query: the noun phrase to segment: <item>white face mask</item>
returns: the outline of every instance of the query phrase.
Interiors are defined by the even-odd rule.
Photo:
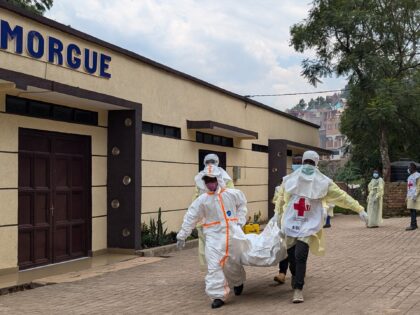
[[[291,166],[293,171],[295,171],[301,167],[301,165],[299,164],[292,164],[292,166]]]
[[[411,174],[410,168],[407,169],[408,174]]]
[[[313,175],[316,169],[316,167],[312,165],[308,164],[306,164],[302,166],[302,173],[306,175]]]
[[[379,174],[377,173],[373,173],[373,178],[377,179],[378,177],[379,179]]]

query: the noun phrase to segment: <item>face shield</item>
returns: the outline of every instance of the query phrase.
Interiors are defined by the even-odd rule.
[[[219,164],[219,159],[217,155],[215,154],[209,154],[207,155],[206,155],[203,162],[204,166],[209,165],[207,164],[212,164],[216,166],[220,165]]]

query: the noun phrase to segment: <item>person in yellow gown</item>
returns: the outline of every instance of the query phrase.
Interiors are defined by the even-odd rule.
[[[279,262],[279,272],[278,274],[274,276],[273,280],[279,284],[284,284],[286,281],[286,277],[288,266],[288,258],[286,257],[285,259]],[[301,167],[302,161],[302,156],[298,155],[293,157],[292,162],[292,172],[296,171],[297,170]],[[282,197],[284,192],[283,193],[281,186],[282,182],[282,178],[279,184],[280,185],[275,188],[275,193],[272,201],[275,206],[276,204],[277,200],[281,194]],[[281,200],[280,203],[276,206],[280,207],[284,206],[283,205]]]
[[[355,211],[366,224],[367,220],[367,214],[361,205],[344,191],[339,188],[331,179],[321,173],[317,167],[319,156],[315,151],[306,151],[303,155],[303,165],[296,171],[284,178],[279,190],[279,195],[276,202],[275,210],[281,217],[281,228],[286,236],[286,241],[288,252],[289,268],[292,274],[292,286],[294,290],[293,299],[293,303],[301,303],[304,301],[303,296],[303,290],[306,267],[309,250],[316,255],[325,255],[325,237],[323,228],[326,206],[330,203]]]
[[[368,191],[369,193],[367,199],[367,208],[368,220],[367,227],[371,228],[375,228],[382,224],[382,212],[384,189],[384,181],[379,175],[379,173],[376,169],[373,173],[373,177],[368,185]]]

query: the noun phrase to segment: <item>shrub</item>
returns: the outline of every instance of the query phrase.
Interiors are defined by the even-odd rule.
[[[165,222],[162,221],[162,212],[160,207],[158,211],[158,216],[157,220],[150,218],[148,226],[145,222],[141,224],[141,242],[142,248],[148,248],[166,245],[169,244],[176,243],[176,237],[177,233],[172,231],[168,233],[166,228],[164,228]],[[198,237],[197,229],[194,229],[189,239],[193,239]]]

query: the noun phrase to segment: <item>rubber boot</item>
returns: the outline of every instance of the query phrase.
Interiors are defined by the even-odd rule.
[[[410,226],[406,228],[406,231],[409,231],[414,230],[418,228],[417,223],[417,214],[415,209],[410,209],[410,213],[411,219]]]
[[[241,295],[243,290],[244,286],[242,283],[240,286],[234,286],[234,294],[237,296]]]
[[[211,305],[212,310],[213,309],[222,307],[224,305],[224,301],[220,299],[217,299],[213,300],[213,301]]]

